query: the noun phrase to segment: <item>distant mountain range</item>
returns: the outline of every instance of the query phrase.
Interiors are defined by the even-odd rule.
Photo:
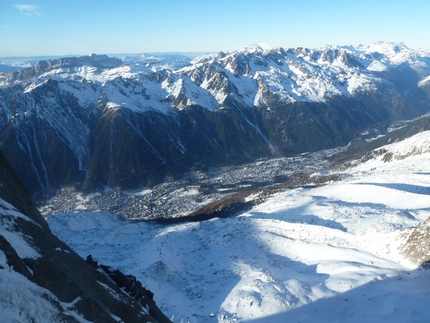
[[[414,118],[430,111],[430,52],[412,50],[402,44],[379,43],[368,46],[327,46],[318,50],[302,48],[288,49],[256,45],[229,53],[221,53],[190,58],[178,55],[140,55],[121,59],[98,55],[42,61],[19,71],[0,74],[0,148],[13,165],[34,198],[52,196],[62,186],[74,186],[80,189],[96,189],[106,187],[135,188],[160,182],[168,176],[179,177],[189,169],[247,162],[257,158],[287,156],[346,144],[364,130],[371,128],[382,128],[393,121]]]

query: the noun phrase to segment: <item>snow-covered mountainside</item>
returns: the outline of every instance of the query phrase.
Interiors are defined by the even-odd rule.
[[[11,72],[15,72],[31,66],[32,64],[28,62],[1,62],[0,60],[0,73],[2,72],[6,73]]]
[[[427,283],[430,278],[430,273],[418,266],[428,259],[428,239],[417,245],[415,226],[422,234],[427,225],[418,225],[430,216],[430,189],[429,185],[430,131],[425,131],[407,139],[378,149],[358,160],[336,168],[313,173],[314,180],[331,175],[339,180],[320,186],[308,185],[278,192],[251,209],[233,217],[165,225],[142,221],[126,221],[108,212],[80,212],[53,214],[47,218],[52,230],[83,256],[91,252],[96,260],[108,263],[147,282],[150,289],[155,291],[155,300],[174,322],[363,322],[423,322],[428,320],[430,296]],[[427,256],[418,259],[415,254]]]
[[[0,155],[0,322],[118,322],[170,322],[157,308],[152,298],[153,294],[141,285],[133,278],[104,266],[99,266],[93,262],[87,263],[66,245],[52,234],[43,218],[31,202],[22,185],[7,162]]]
[[[229,53],[221,53],[193,58],[145,55],[121,59],[98,55],[42,61],[29,68],[17,72],[0,74],[0,148],[13,164],[31,193],[53,195],[59,187],[75,186],[80,189],[110,187],[134,188],[163,181],[166,176],[177,177],[192,168],[204,169],[211,166],[248,162],[263,157],[280,157],[344,145],[361,131],[393,120],[414,118],[430,110],[429,95],[430,53],[412,50],[402,44],[378,43],[371,46],[328,46],[317,50],[304,48],[288,49],[256,45]]]

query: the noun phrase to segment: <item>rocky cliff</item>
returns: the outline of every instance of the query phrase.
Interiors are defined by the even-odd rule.
[[[152,298],[152,294],[133,278],[115,273],[122,278],[121,285],[106,272],[85,261],[66,245],[51,233],[44,219],[33,205],[22,184],[13,170],[4,158],[0,155],[0,316],[4,322],[116,322],[170,322],[158,309]],[[121,289],[122,284],[137,285],[134,289]]]

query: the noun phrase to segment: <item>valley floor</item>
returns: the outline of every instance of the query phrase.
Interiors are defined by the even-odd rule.
[[[298,188],[274,194],[263,203],[235,217],[188,223],[164,225],[143,221],[126,221],[108,212],[81,212],[50,214],[47,219],[52,231],[84,257],[90,254],[101,263],[111,265],[137,277],[153,291],[158,305],[175,322],[271,322],[427,322],[430,314],[430,272],[407,261],[400,250],[416,224],[430,217],[430,152],[386,163],[380,157],[341,172],[347,179],[316,188]]]
[[[257,160],[249,164],[211,168],[205,172],[196,170],[188,172],[183,178],[176,180],[168,180],[152,187],[137,191],[126,191],[115,188],[105,187],[103,191],[95,192],[91,194],[84,194],[69,187],[62,188],[51,200],[39,208],[42,214],[62,213],[78,211],[92,211],[107,210],[114,214],[127,219],[179,218],[199,210],[212,203],[223,199],[241,190],[259,187],[267,187],[283,181],[292,176],[327,168],[329,164],[327,160],[332,155],[345,150],[345,148],[337,148],[311,153],[304,153],[297,156]]]

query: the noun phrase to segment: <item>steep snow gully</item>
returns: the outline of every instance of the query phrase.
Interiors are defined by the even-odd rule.
[[[358,162],[353,167],[316,173],[315,178],[329,173],[342,175],[344,179],[321,187],[304,187],[278,192],[250,210],[229,218],[215,218],[208,221],[163,225],[142,221],[125,221],[108,212],[81,212],[52,214],[47,217],[51,230],[84,257],[91,253],[96,260],[115,266],[124,272],[137,276],[154,292],[157,304],[175,322],[364,322],[424,322],[428,320],[430,295],[428,284],[430,272],[423,269],[404,251],[405,242],[418,224],[430,216],[430,167],[428,161],[430,157],[430,132],[423,132],[406,140],[384,147],[386,154],[376,154],[370,160]]]

